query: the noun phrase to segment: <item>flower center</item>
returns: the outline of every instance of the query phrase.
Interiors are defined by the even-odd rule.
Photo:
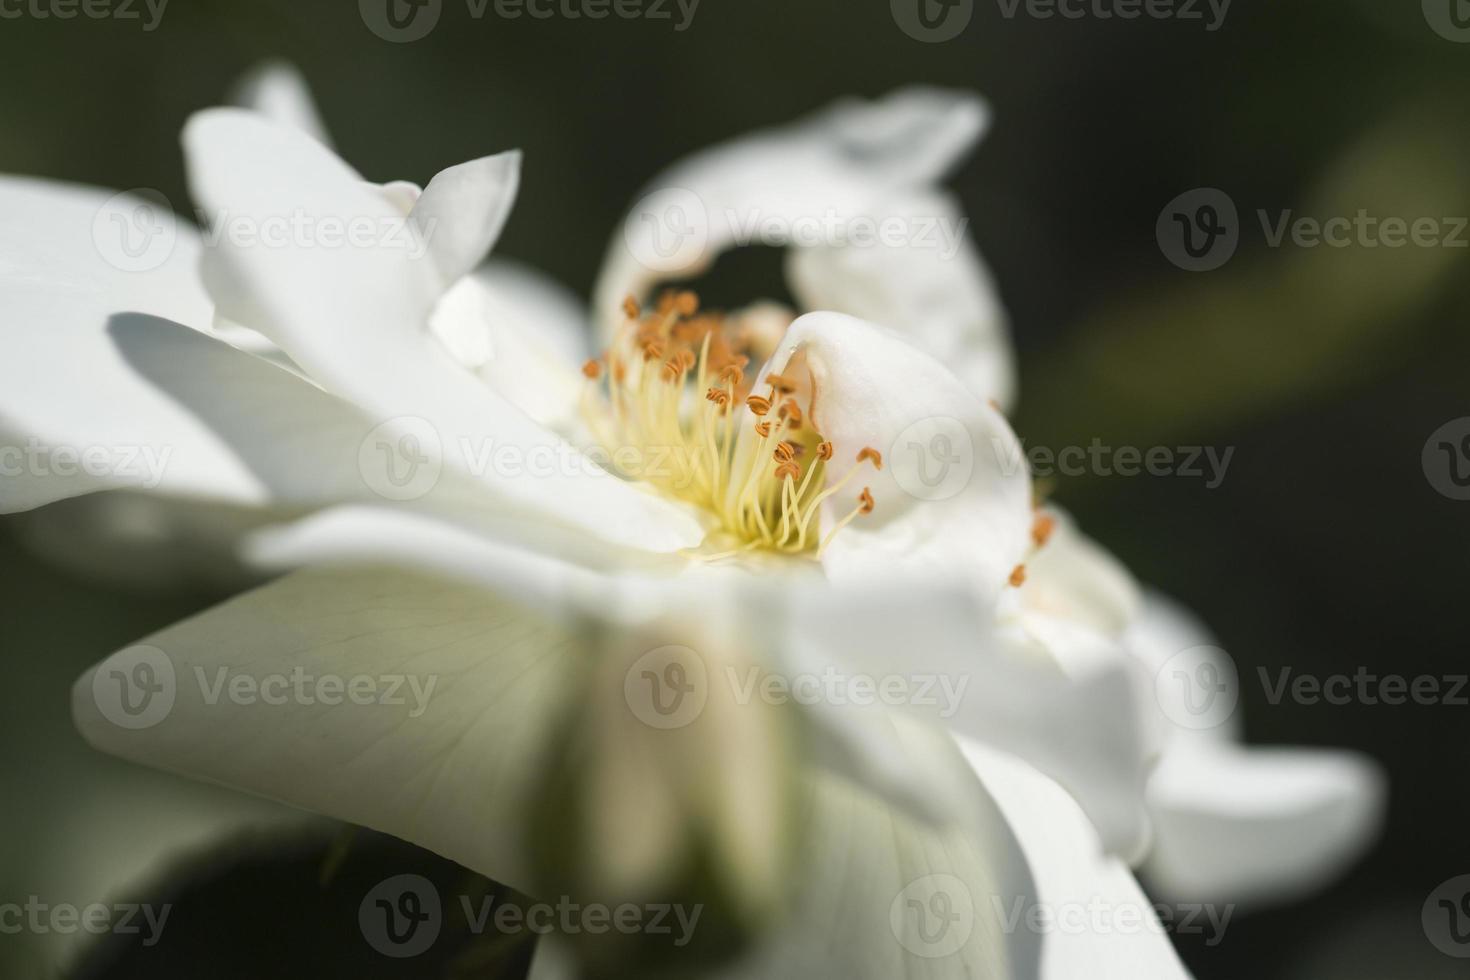
[[[623,303],[625,317],[607,352],[585,364],[584,416],[615,467],[626,477],[641,480],[712,515],[730,548],[703,556],[712,560],[759,548],[781,553],[818,557],[839,530],[875,508],[871,490],[863,486],[851,511],[822,529],[822,505],[846,488],[863,466],[852,466],[843,477],[826,487],[827,464],[839,450],[811,426],[814,387],[771,372],[756,391],[745,373],[751,361],[744,340],[723,315],[701,313],[693,292],[666,292],[653,310],[644,312],[631,297]],[[861,447],[854,459],[881,469],[883,460],[877,450]]]

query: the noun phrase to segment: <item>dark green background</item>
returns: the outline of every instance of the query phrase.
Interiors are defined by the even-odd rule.
[[[1167,263],[1154,242],[1154,219],[1174,195],[1199,185],[1224,188],[1248,217],[1259,207],[1328,217],[1367,208],[1407,218],[1469,214],[1470,49],[1434,35],[1415,1],[1236,0],[1221,31],[1208,34],[1198,22],[1004,19],[995,0],[978,0],[972,25],[956,41],[922,45],[898,31],[885,0],[703,0],[690,30],[676,34],[668,22],[469,19],[462,1],[448,0],[440,27],[419,43],[388,45],[365,30],[354,0],[171,0],[159,31],[145,35],[136,22],[0,20],[0,169],[118,187],[154,186],[185,202],[177,132],[189,112],[218,100],[238,74],[264,56],[284,56],[304,68],[342,153],[370,178],[426,180],[442,166],[516,145],[526,150],[522,195],[498,251],[542,266],[585,295],[622,211],[645,180],[683,153],[752,128],[785,120],[848,92],[875,95],[913,81],[977,89],[995,106],[994,132],[952,180],[1011,311],[1024,374],[1017,428],[1034,444],[1235,446],[1229,477],[1215,491],[1181,478],[1063,480],[1056,495],[1145,579],[1186,601],[1213,625],[1248,679],[1258,664],[1320,674],[1368,667],[1407,674],[1464,672],[1469,505],[1438,496],[1420,468],[1420,449],[1436,426],[1469,413],[1466,250],[1267,249],[1252,219],[1237,257],[1218,273],[1186,274]],[[1249,681],[1245,687],[1246,733],[1257,742],[1354,746],[1382,760],[1392,775],[1392,803],[1384,841],[1340,887],[1307,902],[1233,922],[1222,947],[1181,944],[1197,977],[1457,977],[1464,966],[1437,953],[1419,931],[1419,905],[1439,882],[1470,870],[1465,832],[1470,708],[1272,706]],[[87,780],[145,779],[85,750],[66,721],[66,685],[86,663],[215,596],[139,597],[48,570],[22,552],[2,521],[6,730],[0,798],[21,815],[0,856],[33,874],[61,824],[26,808],[35,799],[86,806],[84,788],[49,775],[66,760]],[[725,302],[781,293],[776,255],[755,250],[721,262],[706,292]]]

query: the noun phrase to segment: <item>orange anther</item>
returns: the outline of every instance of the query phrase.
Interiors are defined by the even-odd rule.
[[[602,368],[596,359],[589,359],[584,364],[581,370],[585,377],[592,380],[596,380],[601,377]]]
[[[755,415],[760,416],[765,416],[770,411],[771,403],[768,399],[757,395],[751,395],[745,401]]]
[[[1026,581],[1026,569],[1024,564],[1018,564],[1012,571],[1008,580],[1009,584],[1013,587],[1019,587]]]
[[[774,391],[783,394],[789,394],[795,391],[795,385],[783,376],[775,373],[771,373],[767,375],[766,381]]]
[[[881,470],[883,465],[882,456],[880,452],[870,447],[866,447],[857,454],[857,462],[861,463],[865,460],[871,459],[876,469]]]
[[[1055,530],[1057,522],[1055,518],[1050,515],[1039,513],[1034,516],[1031,532],[1032,540],[1037,547],[1045,545]]]

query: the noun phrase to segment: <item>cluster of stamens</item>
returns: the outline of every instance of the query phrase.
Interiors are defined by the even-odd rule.
[[[708,558],[720,558],[757,547],[790,554],[820,553],[843,527],[875,508],[872,493],[864,486],[853,509],[823,532],[819,516],[821,506],[853,481],[865,462],[881,470],[883,460],[876,449],[861,448],[848,472],[826,487],[826,468],[837,450],[810,426],[810,403],[804,411],[797,398],[799,386],[787,377],[768,373],[757,392],[746,377],[751,361],[741,336],[722,316],[700,312],[697,297],[689,292],[666,292],[651,311],[643,311],[631,297],[623,303],[624,320],[608,351],[583,365],[588,384],[584,415],[612,460],[629,477],[646,481],[671,495],[707,509],[739,546]]]

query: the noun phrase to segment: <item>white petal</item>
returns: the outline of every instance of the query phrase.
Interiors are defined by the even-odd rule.
[[[127,758],[227,784],[404,837],[518,888],[530,884],[523,843],[532,798],[581,679],[571,674],[582,635],[512,608],[484,591],[398,573],[300,572],[148,638],[165,712],[144,701],[141,717],[122,714],[116,672],[137,678],[121,651],[79,681],[73,692],[74,716],[89,742]],[[799,975],[820,963],[841,964],[843,977],[1022,977],[1034,975],[1037,937],[1004,930],[996,908],[1027,900],[1032,891],[1015,840],[984,791],[970,782],[964,823],[936,829],[893,811],[868,792],[820,770],[806,768],[800,777],[805,797],[789,811],[806,820],[811,846],[801,854],[795,888],[766,896],[766,914],[791,895],[796,906],[769,920],[778,932],[743,969],[747,975]],[[288,695],[286,704],[254,703],[224,687],[211,704],[210,687],[237,678],[290,677],[294,669],[306,676],[437,678],[429,698],[401,706],[384,703],[323,703],[321,689],[308,682],[315,704]],[[746,856],[720,873],[737,876],[771,855],[742,852],[739,837],[752,821],[740,817],[756,788],[726,781],[717,809],[727,822],[728,854]],[[895,730],[907,752],[948,758],[951,777],[963,783],[970,777],[947,735],[907,724]],[[914,916],[937,893],[956,904],[956,927],[927,934]],[[714,793],[725,767],[699,766],[700,755],[681,762],[696,785]],[[749,752],[747,741],[723,748]],[[603,857],[623,861],[620,849]]]
[[[780,977],[848,977],[878,980],[1035,978],[1042,938],[1026,931],[1006,928],[1005,911],[1033,902],[1037,885],[1027,873],[1015,826],[1008,826],[996,802],[975,780],[945,735],[905,726],[895,733],[906,754],[933,756],[961,788],[970,805],[966,822],[936,828],[889,810],[881,801],[840,779],[822,778],[812,781],[807,809],[807,853],[795,906],[776,917],[773,933],[749,956],[728,969],[695,974],[729,980]]]
[[[103,259],[108,240],[94,241],[93,223],[129,213],[143,202],[112,203],[105,192],[8,179],[0,183],[0,264],[6,271],[0,294],[7,382],[0,390],[0,442],[6,479],[0,511],[14,512],[100,489],[125,486],[240,505],[320,503],[363,493],[355,448],[370,427],[358,412],[291,374],[165,317],[208,323],[210,309],[191,272],[199,252],[196,236],[180,225],[171,255],[157,268],[129,273]]]
[[[446,287],[468,273],[483,260],[495,243],[508,217],[518,189],[521,156],[519,151],[511,151],[454,166],[438,173],[423,190],[412,210],[411,217],[426,240],[431,258],[437,267]]]
[[[1125,650],[1141,664],[1154,683],[1157,713],[1171,743],[1202,741],[1211,742],[1240,740],[1242,728],[1239,706],[1239,674],[1236,665],[1205,625],[1184,607],[1155,590],[1144,590],[1138,614],[1123,636]],[[1217,696],[1207,695],[1198,685],[1211,677],[1224,684]]]
[[[1143,791],[1158,750],[1156,729],[1149,724],[1147,692],[1123,656],[1075,658],[1066,672],[1044,660],[1014,656],[986,626],[984,609],[972,595],[956,595],[952,586],[905,587],[891,579],[879,588],[839,590],[805,598],[781,647],[793,669],[819,676],[833,668],[843,677],[909,678],[914,695],[896,707],[1017,756],[1066,787],[1099,829],[1110,851],[1129,859],[1140,854],[1149,837]],[[815,718],[834,739],[850,748],[866,784],[886,788],[896,799],[923,786],[924,767],[898,757],[873,742],[882,720],[858,704],[822,702],[811,707]]]
[[[166,657],[152,677],[173,690],[172,704],[160,693],[136,717],[152,727],[121,727],[120,683],[112,672],[135,677],[125,650],[92,670],[73,687],[73,713],[80,731],[93,745],[128,759],[217,782],[403,837],[507,883],[528,884],[518,840],[531,780],[571,686],[564,673],[572,646],[570,633],[475,588],[453,587],[400,572],[297,572],[144,640]],[[369,699],[388,695],[388,680],[358,702],[315,683],[320,678],[408,678],[393,689],[402,703]],[[256,697],[233,695],[220,679],[251,678],[261,686]],[[268,678],[292,676],[299,671],[305,696]]]
[[[1155,846],[1144,868],[1157,891],[1179,901],[1270,903],[1296,898],[1328,883],[1368,846],[1380,827],[1385,790],[1381,768],[1363,756],[1342,750],[1237,746],[1241,725],[1238,712],[1212,708],[1203,715],[1185,699],[1199,697],[1193,686],[1166,684],[1154,685],[1167,732],[1163,757],[1148,786],[1149,807],[1156,830]],[[1190,650],[1189,671],[1209,665],[1229,684],[1238,674],[1207,628],[1187,610],[1162,594],[1148,592],[1140,617],[1127,633],[1128,648],[1153,675],[1172,670],[1171,658]],[[1233,707],[1239,692],[1229,691],[1225,707]],[[1219,724],[1189,725],[1195,718]]]
[[[1106,855],[1085,816],[1061,788],[1015,760],[962,739],[962,748],[1018,837],[1035,884],[1035,912],[1023,904],[1006,909],[1010,916],[1020,915],[1016,928],[1027,930],[1028,916],[1036,914],[1042,943],[1039,977],[1043,980],[1072,980],[1083,977],[1105,980],[1180,980],[1189,976],[1174,951],[1154,909],[1122,860]]]
[[[880,236],[874,241],[833,243],[788,251],[786,278],[804,309],[841,312],[896,329],[945,364],[980,397],[1011,407],[1015,388],[1015,370],[1006,321],[990,274],[965,229],[966,222],[952,197],[924,189],[915,189],[881,200],[873,210],[883,222],[901,222],[902,237],[890,240]]]
[[[875,511],[858,519],[837,535],[823,556],[823,565],[836,581],[888,579],[895,574],[936,577],[961,576],[993,603],[1029,549],[1031,506],[1029,473],[1020,462],[1020,446],[1002,416],[972,393],[941,364],[891,332],[840,313],[814,313],[797,318],[765,371],[784,372],[793,354],[803,352],[815,386],[812,423],[834,446],[835,456],[828,465],[828,483],[841,479],[854,465],[862,468],[846,491],[827,500],[824,529],[852,510],[859,490],[869,485],[877,502]],[[855,459],[864,446],[879,450],[885,460],[881,472]]]
[[[297,129],[326,146],[332,145],[305,78],[295,66],[279,60],[270,60],[257,65],[236,82],[230,103],[258,112],[277,123]]]
[[[1157,832],[1156,846],[1144,868],[1150,885],[1177,901],[1255,903],[1291,900],[1322,886],[1341,873],[1370,844],[1381,826],[1386,791],[1381,770],[1366,757],[1346,751],[1276,748],[1253,749],[1194,741],[1167,753],[1148,786]]]
[[[586,359],[589,333],[584,310],[566,288],[524,265],[495,259],[453,285],[431,315],[430,328],[460,364],[472,370],[534,420],[564,435],[577,432],[581,422],[577,409],[586,383],[578,368]]]
[[[578,615],[625,623],[650,620],[674,609],[709,608],[712,598],[739,603],[749,621],[769,630],[770,669],[787,677],[906,678],[917,695],[893,706],[938,728],[952,727],[1019,755],[1067,786],[1120,854],[1134,855],[1146,838],[1142,789],[1157,749],[1141,697],[1148,693],[1131,675],[1125,658],[1101,660],[1065,674],[1049,663],[1007,656],[985,632],[983,607],[974,595],[937,583],[903,587],[891,580],[833,590],[819,581],[742,575],[738,571],[688,564],[680,571],[663,563],[607,573],[548,554],[535,554],[420,515],[365,508],[342,508],[255,535],[248,542],[247,557],[265,570],[328,564],[347,567],[391,563],[476,584],[555,616]],[[931,767],[906,755],[893,735],[894,712],[848,700],[807,704],[828,764],[905,808],[930,818],[954,816],[954,787],[938,782]]]
[[[1080,531],[1070,516],[1053,505],[1046,508],[1046,512],[1055,522],[1051,536],[1027,563],[1026,583],[1021,592],[1023,609],[1032,615],[1059,619],[1094,630],[1108,638],[1118,638],[1137,623],[1144,602],[1138,584],[1118,559]]]
[[[664,172],[646,188],[639,207],[613,239],[594,293],[594,314],[609,331],[616,326],[621,298],[630,293],[641,300],[658,279],[688,276],[706,268],[720,252],[749,238],[753,222],[777,222],[788,228],[795,222],[875,216],[874,203],[887,191],[937,181],[978,138],[988,119],[985,104],[969,93],[909,87],[872,102],[845,100],[790,125],[759,132],[698,153]],[[665,236],[672,232],[681,234],[675,249]]]
[[[675,507],[582,462],[579,454],[454,362],[428,330],[428,319],[443,285],[434,263],[404,244],[401,212],[320,145],[247,112],[213,110],[194,116],[184,132],[191,182],[196,198],[211,214],[260,222],[301,214],[318,230],[330,222],[397,232],[391,240],[338,241],[338,247],[290,234],[275,247],[223,238],[212,251],[227,274],[209,280],[226,315],[260,330],[282,347],[313,379],[399,429],[417,425],[450,466],[474,476],[499,499],[612,541],[663,552],[697,544],[703,535],[692,519]],[[483,463],[497,447],[509,447],[524,463],[513,470]]]

